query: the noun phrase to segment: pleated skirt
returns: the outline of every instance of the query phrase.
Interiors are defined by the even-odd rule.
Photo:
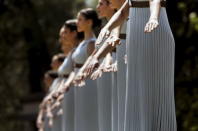
[[[97,85],[98,101],[98,113],[99,131],[111,131],[111,83],[112,85],[111,80],[111,73],[103,73],[101,77],[96,80],[97,81]]]
[[[82,87],[74,87],[74,104],[75,102],[74,109],[75,116],[74,119],[74,130],[77,131],[99,131],[98,120],[98,111],[97,94],[97,85],[96,81],[95,81],[88,79],[84,82],[86,82],[86,85]]]
[[[51,131],[51,128],[49,126],[48,122],[49,122],[47,117],[45,117],[44,122],[44,131]]]
[[[64,98],[62,104],[63,111],[62,120],[62,131],[74,131],[74,88],[72,87],[70,87],[69,91],[64,94]],[[66,80],[65,81],[66,83]]]
[[[62,116],[60,115],[56,115],[55,113],[55,116],[53,120],[53,124],[51,128],[51,131],[61,131],[62,129]],[[58,111],[58,110],[57,109],[57,111]]]
[[[52,131],[61,131],[62,125],[62,121],[61,123],[62,119],[62,116],[61,115],[57,115],[57,113],[60,109],[59,108],[57,109],[52,112],[54,116],[53,120],[53,124],[51,128],[50,126],[51,130]],[[52,91],[57,90],[59,86],[60,86],[63,79],[61,78],[56,78],[53,82],[51,88],[50,86],[50,91]]]
[[[150,16],[150,8],[130,8],[129,22],[127,37],[127,77],[127,89],[126,112],[125,131],[176,131],[176,117],[175,113],[174,90],[174,62],[175,44],[174,40],[169,24],[165,8],[161,8],[159,20],[159,27],[151,33],[144,33],[144,28]]]
[[[117,84],[118,100],[118,131],[124,131],[125,112],[126,93],[126,66],[124,58],[126,54],[126,40],[121,40],[121,46],[120,44],[117,48],[117,54],[116,52],[118,70],[117,73]]]
[[[111,114],[112,114],[111,118],[111,122],[112,130],[110,131],[118,131],[118,99],[117,84],[117,72],[113,72],[111,73],[112,77],[112,81],[111,94],[112,98],[110,99],[112,100],[111,103]],[[116,55],[117,54],[113,52],[112,54],[113,62],[114,60],[113,64],[116,60],[117,61]]]

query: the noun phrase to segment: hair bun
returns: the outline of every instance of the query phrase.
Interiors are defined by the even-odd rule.
[[[93,22],[93,27],[92,25],[93,28],[100,27],[102,23],[102,22],[99,18],[97,13],[94,9],[90,8],[87,8],[82,10],[81,9],[80,14],[81,14],[87,19],[91,19]]]

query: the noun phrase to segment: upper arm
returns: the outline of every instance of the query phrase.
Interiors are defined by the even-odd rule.
[[[123,15],[124,19],[127,19],[129,15],[130,1],[131,0],[126,0],[125,2],[120,9],[121,11],[122,16],[121,14],[122,17]]]

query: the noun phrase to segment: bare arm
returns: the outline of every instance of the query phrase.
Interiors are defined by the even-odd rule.
[[[103,44],[97,51],[94,55],[97,59],[99,59],[106,56],[108,53],[113,51],[114,48],[115,50],[117,43],[118,41],[119,43],[119,37],[118,39],[120,32],[120,26],[119,26],[115,28],[111,31],[110,37],[103,43],[101,44]],[[112,42],[115,44],[108,44]],[[113,37],[112,39],[110,38]],[[114,39],[115,38],[117,39]]]
[[[116,12],[110,20],[101,31],[100,36],[99,34],[98,40],[99,42],[97,43],[96,41],[96,44],[100,44],[100,43],[104,38],[106,34],[108,36],[112,34],[109,33],[112,32],[113,29],[118,31],[115,31],[117,35],[117,37],[118,39],[119,29],[118,25],[119,26],[128,18],[129,12],[129,7],[130,9],[129,5],[128,0],[126,0],[122,7]],[[100,58],[106,56],[106,54],[113,50],[116,46],[117,45],[111,46],[107,43],[104,43],[102,46],[97,52],[95,56],[99,59]],[[118,27],[118,29],[115,28]],[[116,43],[116,40],[115,41]]]
[[[114,43],[111,45],[107,42],[108,43],[104,42],[108,39],[109,39],[110,32],[114,29],[120,25],[127,19],[129,12],[129,5],[128,0],[126,0],[122,7],[118,10],[106,25],[101,31],[97,39],[96,44],[103,44],[98,51],[94,54],[90,60],[90,61],[84,70],[86,70],[83,72],[86,72],[86,75],[90,75],[90,74],[94,69],[99,64],[98,59],[104,56],[115,48],[117,43],[119,43],[119,38],[117,37],[113,37],[113,39],[111,39],[113,42]],[[111,42],[110,40],[109,42]],[[111,38],[111,35],[110,37]],[[113,48],[112,46],[113,45]]]
[[[160,6],[161,8],[160,3],[161,0],[150,0],[150,13],[151,11],[150,19],[158,19],[160,11]]]
[[[111,30],[120,25],[126,20],[129,14],[129,7],[130,9],[129,5],[128,0],[125,1],[125,2],[119,10],[115,13],[107,24],[106,24],[105,28],[106,28],[111,31]]]
[[[146,25],[145,28],[145,32],[149,33],[150,32],[154,30],[154,29],[158,27],[159,23],[158,20],[160,12],[161,5],[160,4],[161,0],[150,0],[150,16],[149,20]]]

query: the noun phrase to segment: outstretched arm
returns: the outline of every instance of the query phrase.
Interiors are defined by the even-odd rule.
[[[86,64],[85,69],[83,68],[85,75],[86,76],[90,75],[90,74],[98,64],[98,59],[105,56],[115,48],[116,44],[119,43],[119,39],[118,36],[111,35],[114,36],[111,38],[110,34],[112,34],[112,30],[115,29],[115,31],[117,26],[119,29],[119,25],[120,25],[127,19],[129,12],[129,5],[128,0],[126,0],[122,7],[118,10],[110,20],[101,31],[97,39],[96,44],[97,45],[103,44],[101,48],[95,52],[94,51],[94,55],[90,58],[90,61]],[[105,41],[109,39],[110,39],[109,42]]]
[[[129,4],[128,2],[130,1],[126,0],[125,2],[119,10],[114,14],[110,20],[106,25],[105,28],[106,28],[110,31],[116,27],[122,24],[128,17],[129,13],[129,7],[130,9]]]
[[[119,42],[118,35],[119,34],[116,30],[120,30],[119,29],[118,25],[119,26],[123,23],[125,22],[128,17],[129,13],[129,7],[130,9],[129,5],[128,0],[126,0],[122,7],[116,12],[105,26],[101,31],[98,38],[96,42],[96,44],[100,44],[100,43],[105,41],[103,40],[110,36],[111,37],[110,35],[112,34],[112,30],[115,30],[116,34],[117,35],[112,35],[116,37],[111,38],[113,39],[109,38],[114,42],[115,42],[115,44],[113,43],[111,47],[108,42],[105,42],[101,48],[99,50],[95,56],[99,58],[104,56],[115,48],[117,42]],[[115,28],[118,27],[117,29]]]

